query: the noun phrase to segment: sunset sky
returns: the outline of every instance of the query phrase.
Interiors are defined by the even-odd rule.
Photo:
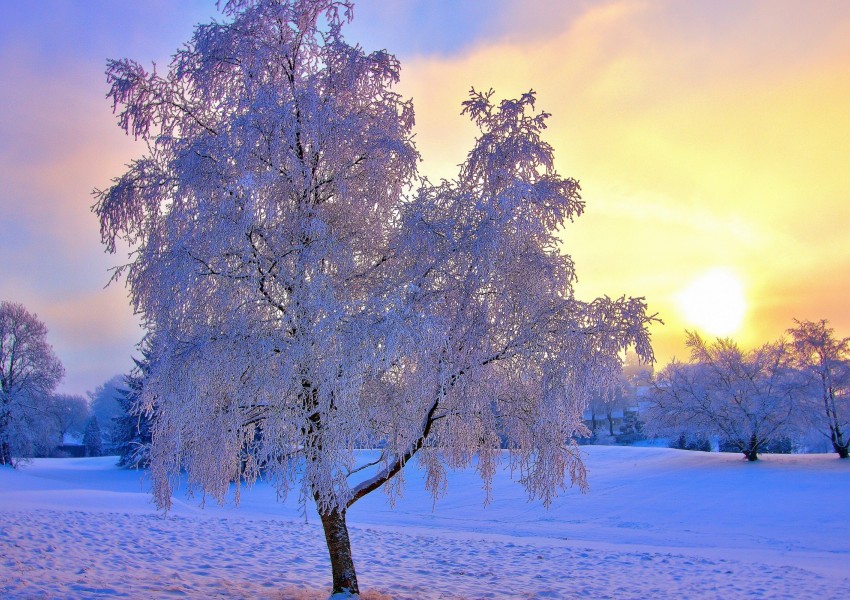
[[[534,88],[540,108],[552,113],[547,139],[555,146],[559,172],[580,180],[587,213],[564,230],[564,250],[574,258],[579,273],[578,297],[642,295],[665,322],[653,328],[654,344],[661,366],[674,355],[685,359],[684,328],[731,336],[748,346],[778,338],[796,319],[829,319],[841,336],[850,332],[850,2],[715,0],[690,1],[438,0],[365,0],[358,3],[346,37],[370,49],[387,48],[403,61],[401,92],[414,98],[422,171],[434,179],[451,176],[469,148],[475,131],[459,113],[470,87],[495,89],[498,97],[512,97]],[[104,255],[95,218],[90,212],[92,188],[106,186],[142,148],[127,139],[114,123],[103,73],[106,59],[128,57],[165,66],[171,53],[191,36],[192,25],[216,15],[214,1],[128,0],[6,0],[0,32],[0,299],[21,302],[48,324],[50,340],[68,371],[60,390],[80,394],[129,369],[142,332],[127,303],[123,284],[106,285],[109,268],[125,257]]]

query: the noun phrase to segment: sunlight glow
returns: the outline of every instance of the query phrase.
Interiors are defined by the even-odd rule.
[[[713,336],[728,336],[737,332],[741,326],[746,309],[746,302],[743,285],[740,279],[733,271],[723,268],[715,268],[698,275],[676,296],[677,304],[687,323]]]

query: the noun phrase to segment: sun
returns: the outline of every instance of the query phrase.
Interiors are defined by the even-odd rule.
[[[678,306],[687,323],[713,336],[723,337],[732,335],[740,329],[747,308],[743,285],[740,278],[730,269],[722,268],[715,268],[699,274],[676,297]]]

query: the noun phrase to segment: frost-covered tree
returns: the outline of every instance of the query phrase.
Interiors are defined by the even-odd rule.
[[[91,457],[102,456],[102,435],[97,416],[93,415],[87,420],[83,435],[83,444],[85,448],[85,455]]]
[[[23,305],[3,300],[0,304],[0,464],[13,464],[13,457],[32,456],[35,446],[41,445],[45,424],[45,404],[64,374],[64,369],[46,339],[47,329],[35,314],[29,313]]]
[[[627,351],[624,360],[622,368],[623,374],[623,378],[627,386],[631,388],[631,392],[634,394],[636,390],[643,388],[644,389],[651,387],[654,375],[652,363],[643,362],[639,356],[633,351]]]
[[[791,340],[795,365],[803,376],[807,387],[804,399],[804,413],[817,430],[829,439],[835,452],[842,458],[848,458],[850,442],[850,351],[850,338],[836,338],[833,328],[824,319],[816,322],[795,320],[796,326],[788,330]]]
[[[607,421],[607,430],[610,437],[617,435],[614,426],[616,413],[621,413],[623,420],[622,428],[626,423],[627,418],[631,419],[630,423],[631,433],[635,434],[636,415],[628,410],[638,407],[641,388],[647,389],[651,386],[652,378],[652,368],[651,363],[643,362],[635,352],[627,351],[622,366],[622,372],[613,385],[608,385],[592,394],[588,401],[588,410],[590,414],[591,429],[594,434],[601,425],[600,420],[604,417]]]
[[[578,301],[573,294],[574,269],[570,258],[559,251],[558,229],[583,211],[577,183],[555,172],[552,148],[540,137],[548,115],[534,110],[535,94],[496,103],[490,93],[472,93],[463,108],[481,132],[456,179],[434,185],[417,177],[412,104],[391,89],[399,77],[399,62],[384,50],[370,53],[343,40],[342,29],[352,10],[350,2],[327,0],[241,0],[224,3],[225,22],[199,26],[163,75],[129,60],[109,61],[107,75],[121,128],[148,143],[148,152],[108,189],[96,193],[103,240],[111,251],[122,238],[132,247],[131,262],[117,270],[127,278],[133,303],[152,335],[149,370],[141,388],[141,402],[153,419],[151,468],[157,502],[167,508],[178,476],[224,502],[233,482],[254,481],[262,472],[285,494],[295,482],[302,500],[315,502],[330,549],[334,593],[358,594],[345,518],[348,507],[377,488],[400,494],[404,466],[416,455],[435,496],[445,490],[445,468],[475,464],[487,484],[495,473],[501,439],[510,447],[514,470],[531,495],[548,503],[567,478],[583,487],[586,474],[571,436],[584,432],[581,415],[589,388],[603,386],[619,373],[621,351],[633,343],[644,360],[651,360],[645,305],[641,299]],[[358,465],[355,449],[368,444],[383,448],[374,464]]]
[[[687,345],[692,353],[690,363],[674,361],[657,374],[654,392],[649,398],[652,404],[648,412],[648,420],[655,430],[698,439],[715,437],[742,452],[749,461],[757,461],[759,451],[769,444],[794,432],[797,404],[800,392],[799,379],[791,363],[791,356],[783,342],[768,344],[745,352],[732,339],[719,339],[709,343],[694,332],[687,332]]]
[[[115,375],[92,391],[87,392],[92,415],[97,416],[103,437],[107,444],[111,445],[116,434],[117,422],[123,414],[122,408],[119,399],[125,386],[124,376],[120,375]]]
[[[88,417],[90,413],[88,402],[85,397],[79,395],[65,394],[54,394],[49,397],[43,409],[47,422],[45,426],[50,428],[55,437],[54,444],[61,445],[65,440],[66,436],[71,436],[76,441],[80,440],[85,428]]]
[[[148,468],[150,461],[150,449],[152,442],[152,410],[146,410],[141,397],[141,392],[145,379],[149,372],[149,358],[151,345],[148,337],[142,344],[142,359],[134,359],[135,367],[131,373],[124,378],[124,387],[119,390],[119,402],[123,412],[116,422],[114,441],[114,450],[119,454],[119,466],[130,468]]]
[[[626,384],[625,379],[621,378],[614,384],[591,394],[588,400],[588,407],[591,417],[591,425],[592,433],[596,433],[601,426],[600,420],[603,418],[607,421],[607,432],[610,437],[615,436],[614,423],[616,413],[621,412],[627,408],[630,399],[627,395]]]

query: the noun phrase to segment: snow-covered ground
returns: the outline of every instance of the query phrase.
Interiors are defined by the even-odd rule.
[[[585,448],[591,488],[587,495],[570,489],[548,509],[527,501],[523,490],[503,471],[494,482],[493,502],[485,508],[480,482],[472,471],[451,474],[447,496],[434,505],[417,471],[409,467],[404,497],[391,509],[379,491],[359,502],[349,513],[355,561],[366,599],[593,598],[845,598],[850,585],[850,463],[829,455],[768,456],[752,465],[733,454],[710,454],[666,449],[592,446]],[[301,599],[326,598],[330,576],[323,536],[316,515],[301,516],[295,498],[279,504],[272,489],[262,484],[245,493],[240,507],[199,506],[199,500],[179,497],[166,517],[152,507],[144,473],[117,469],[113,457],[90,459],[38,459],[16,471],[0,468],[0,598],[172,597]]]

